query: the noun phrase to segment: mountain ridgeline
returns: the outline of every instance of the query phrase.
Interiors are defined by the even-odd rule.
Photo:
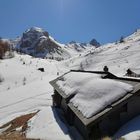
[[[88,43],[78,43],[74,41],[70,41],[72,42],[66,44],[62,44],[58,43],[55,39],[50,36],[48,32],[43,30],[43,29],[36,27],[32,27],[24,32],[21,38],[18,38],[18,41],[14,41],[15,44],[14,45],[16,49],[20,51],[35,57],[46,58],[58,60],[61,60],[70,58],[75,55],[77,55],[86,51],[92,48],[95,48],[100,46],[100,43],[99,43],[94,39]]]

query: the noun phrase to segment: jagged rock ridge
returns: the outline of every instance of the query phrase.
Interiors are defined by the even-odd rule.
[[[67,44],[61,44],[59,43],[54,39],[50,36],[48,32],[43,30],[43,29],[36,27],[32,27],[24,32],[16,48],[20,50],[20,51],[33,56],[35,57],[48,58],[59,60],[66,59],[83,52],[90,49],[92,47],[94,48],[99,46],[99,43],[96,41],[93,42],[95,43],[77,43],[73,41]]]

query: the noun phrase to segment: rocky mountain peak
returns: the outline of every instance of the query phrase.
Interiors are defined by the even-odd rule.
[[[33,47],[40,38],[47,38],[45,39],[49,38],[49,33],[40,28],[36,27],[33,27],[29,29],[24,32],[22,36],[20,44],[21,48],[26,48]]]
[[[90,42],[90,44],[96,47],[97,47],[101,46],[99,42],[95,39],[92,39]]]
[[[61,44],[57,42],[54,38],[49,35],[49,33],[41,28],[35,27],[31,27],[31,28],[25,31],[22,36],[19,42],[16,47],[20,51],[33,56],[35,57],[48,58],[52,58],[58,60],[66,59],[72,57],[70,56],[76,55],[89,49],[92,47],[99,46],[99,43],[96,41],[95,40],[91,42],[93,44],[87,43],[78,43],[75,41],[71,41],[70,43],[66,44]],[[93,45],[94,43],[94,46]]]
[[[60,48],[60,46],[58,45],[56,41],[52,40],[52,38],[50,37],[48,32],[43,30],[43,29],[37,27],[33,27],[29,29],[24,32],[21,38],[20,42],[18,46],[20,50],[26,52],[28,54],[30,54],[34,56],[41,57],[46,57],[48,53],[49,54],[54,53],[57,49],[57,52]]]

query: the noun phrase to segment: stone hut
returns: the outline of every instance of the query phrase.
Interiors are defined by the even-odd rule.
[[[65,74],[50,82],[54,89],[53,100],[53,106],[61,109],[69,125],[75,127],[83,137],[86,140],[95,140],[100,139],[106,136],[112,137],[117,130],[123,125],[130,120],[140,114],[140,80],[136,79],[128,78],[118,77],[108,72],[100,71],[85,71],[73,70]],[[113,87],[118,87],[114,91]],[[108,92],[103,92],[106,90]]]

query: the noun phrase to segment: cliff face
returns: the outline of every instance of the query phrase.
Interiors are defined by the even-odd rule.
[[[54,39],[50,36],[48,32],[43,30],[43,29],[36,27],[32,27],[24,32],[16,48],[18,48],[20,51],[33,56],[35,57],[48,58],[59,60],[61,60],[66,59],[78,54],[83,53],[83,52],[88,50],[92,47],[94,48],[98,46],[99,46],[99,44],[96,40],[96,44],[95,41],[93,46],[93,43],[83,43],[71,42],[67,44],[61,44],[59,43]]]
[[[95,39],[92,39],[90,42],[90,44],[96,47],[100,47],[101,46],[99,42]]]
[[[32,54],[34,56],[42,56],[44,57],[48,55],[49,54],[54,53],[60,49],[61,49],[61,46],[56,43],[55,41],[50,38],[49,33],[40,28],[35,27],[31,27],[33,28],[29,29],[23,33],[23,37],[22,35],[20,42],[18,46],[22,51],[24,51],[28,54]]]

